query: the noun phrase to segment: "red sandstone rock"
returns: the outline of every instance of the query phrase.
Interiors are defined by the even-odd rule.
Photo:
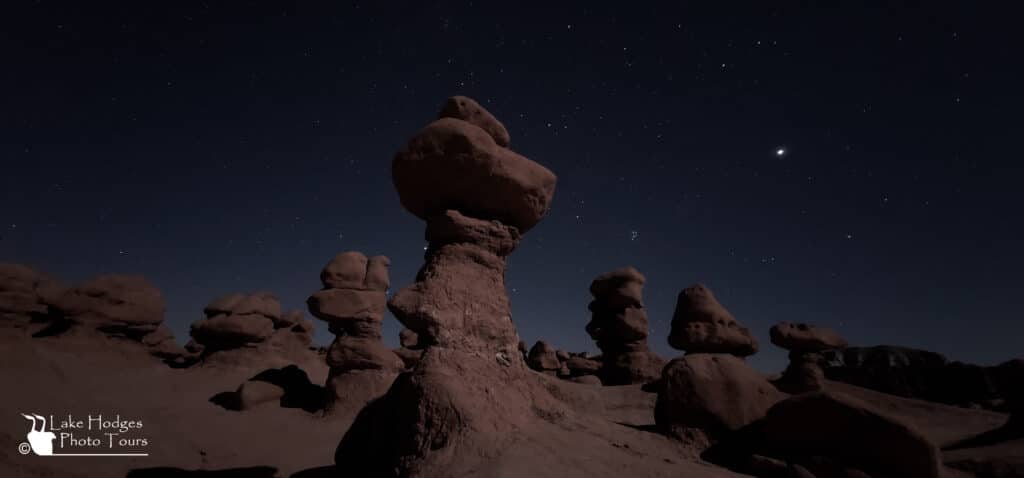
[[[497,145],[508,148],[510,144],[510,137],[504,125],[474,100],[464,96],[455,96],[448,99],[439,114],[439,118],[456,118],[472,124],[480,128],[489,134]]]
[[[758,349],[758,343],[748,329],[740,325],[733,316],[717,300],[711,291],[703,285],[699,284],[685,289],[678,295],[676,307],[672,322],[669,343],[672,347],[690,353],[726,353],[742,357],[755,354]]]

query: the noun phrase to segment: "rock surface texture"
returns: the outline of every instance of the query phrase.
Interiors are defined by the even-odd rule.
[[[405,362],[383,343],[381,330],[386,304],[386,291],[389,286],[388,269],[391,261],[385,256],[366,257],[362,253],[351,251],[339,254],[326,265],[321,274],[323,289],[313,294],[307,301],[310,312],[316,317],[327,322],[335,338],[327,351],[326,360],[331,369],[325,386],[332,397],[332,406],[346,405],[358,407],[382,395],[391,385],[398,373],[405,368]]]
[[[415,283],[397,292],[387,305],[402,325],[414,332],[424,353],[411,371],[401,374],[385,395],[362,410],[338,446],[335,457],[338,467],[366,476],[458,476],[501,454],[519,431],[540,420],[558,415],[551,394],[542,386],[541,377],[529,371],[519,349],[520,340],[513,324],[505,284],[506,257],[514,250],[524,232],[537,224],[546,212],[554,194],[555,176],[546,168],[501,146],[509,142],[491,115],[466,99],[454,98],[447,103],[439,119],[420,131],[395,157],[392,164],[393,179],[403,207],[427,222],[425,236],[429,245]]]
[[[647,342],[649,330],[642,294],[645,277],[633,267],[625,267],[601,275],[594,279],[589,287],[594,300],[587,306],[593,315],[586,327],[587,332],[596,342],[602,353],[602,365],[597,374],[605,385],[621,385],[650,382],[659,378],[666,361],[649,349]]]
[[[846,340],[833,330],[802,323],[781,322],[770,328],[770,338],[773,344],[789,351],[789,365],[778,380],[774,382],[779,389],[787,393],[796,394],[824,389],[825,377],[822,367],[823,359],[821,352],[832,349],[844,349],[847,345]]]

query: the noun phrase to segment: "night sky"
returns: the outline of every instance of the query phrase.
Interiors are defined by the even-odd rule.
[[[507,283],[519,332],[530,343],[542,337],[562,349],[597,351],[585,332],[589,281],[598,274],[631,263],[647,276],[646,296],[653,348],[665,356],[680,355],[665,344],[676,295],[684,286],[703,281],[763,344],[752,363],[765,371],[784,367],[785,353],[768,342],[767,329],[778,320],[803,321],[838,328],[854,345],[895,344],[924,348],[964,361],[994,363],[1020,355],[1024,304],[1024,238],[1021,146],[1024,72],[1018,15],[988,2],[922,2],[917,7],[868,7],[849,1],[843,9],[734,3],[714,10],[681,2],[545,3],[334,2],[330,7],[180,2],[140,2],[106,11],[92,2],[42,2],[4,2],[0,16],[0,261],[25,263],[72,283],[102,273],[139,273],[156,283],[168,301],[167,319],[181,342],[210,299],[235,291],[271,290],[293,309],[319,288],[318,271],[338,252],[354,250],[391,257],[392,291],[409,284],[423,261],[424,223],[402,209],[391,182],[390,160],[407,139],[434,118],[446,97],[460,93],[477,99],[508,126],[515,150],[553,170],[559,178],[552,209],[511,257]],[[389,316],[384,331],[394,345],[399,325]],[[324,323],[318,323],[318,342],[329,339]]]

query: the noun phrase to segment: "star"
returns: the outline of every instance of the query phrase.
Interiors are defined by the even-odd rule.
[[[782,147],[778,147],[780,148],[776,149],[775,154],[778,157],[782,157],[786,155],[787,154],[787,150]]]

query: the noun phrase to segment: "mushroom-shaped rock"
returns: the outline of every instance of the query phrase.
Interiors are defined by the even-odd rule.
[[[768,410],[764,418],[731,435],[703,455],[710,461],[727,466],[752,455],[761,455],[796,463],[813,468],[807,458],[818,457],[842,468],[857,470],[873,477],[897,477],[938,478],[943,475],[939,449],[922,434],[909,425],[872,408],[865,403],[850,397],[829,392],[815,392],[791,397],[778,403]]]
[[[804,393],[823,389],[825,384],[825,376],[822,366],[824,359],[820,352],[825,350],[846,348],[847,342],[839,334],[830,329],[816,327],[812,325],[800,323],[781,322],[770,328],[770,336],[772,343],[789,351],[790,363],[780,378],[773,383],[784,392],[793,394]]]
[[[463,120],[480,128],[490,135],[496,144],[506,148],[510,146],[510,136],[503,124],[473,99],[463,96],[455,96],[448,99],[439,114],[439,118],[453,118]]]
[[[544,341],[538,341],[530,350],[528,356],[528,364],[532,369],[543,372],[550,372],[560,370],[561,366],[556,354],[556,349]]]
[[[75,324],[84,325],[109,333],[120,334],[137,338],[154,331],[163,322],[165,307],[164,300],[160,291],[142,276],[122,275],[102,275],[85,282],[67,291],[61,295],[54,306],[65,319]]]
[[[415,136],[392,162],[392,178],[404,208],[427,222],[425,263],[413,283],[394,294],[387,307],[404,326],[417,333],[424,353],[412,369],[397,376],[386,394],[364,407],[339,443],[334,462],[358,476],[448,476],[482,469],[491,458],[506,453],[518,432],[540,426],[562,410],[542,378],[530,372],[518,349],[519,337],[512,319],[505,283],[506,259],[523,235],[544,216],[553,196],[556,178],[549,170],[495,143],[490,134],[468,121],[446,117],[433,122]]]
[[[497,220],[524,233],[532,228],[546,213],[553,197],[556,179],[554,174],[546,168],[508,149],[499,146],[487,132],[472,123],[454,118],[442,118],[432,123],[422,130],[396,155],[392,164],[392,176],[402,204],[407,210],[424,220],[448,210],[457,210],[476,218]]]
[[[834,330],[803,323],[793,323],[784,321],[773,326],[770,330],[770,339],[774,345],[787,350],[795,350],[807,352],[820,352],[832,349],[842,349],[847,347],[847,341]]]
[[[669,344],[674,348],[691,353],[726,353],[742,357],[755,354],[758,349],[758,343],[748,329],[741,326],[729,311],[718,302],[711,290],[701,284],[685,288],[678,296],[674,315],[672,320]]]
[[[655,408],[655,419],[659,428],[675,436],[688,436],[690,430],[701,430],[709,437],[719,437],[730,431],[736,430],[764,416],[768,409],[784,397],[767,379],[740,359],[730,354],[691,354],[670,361],[664,368],[661,386]]]

